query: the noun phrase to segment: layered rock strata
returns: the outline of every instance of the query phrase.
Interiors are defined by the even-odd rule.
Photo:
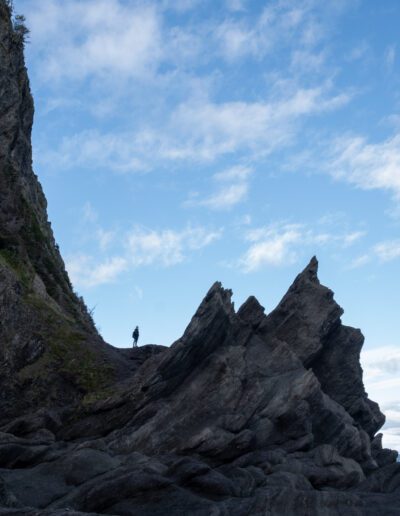
[[[31,166],[30,134],[34,109],[23,59],[22,41],[11,22],[8,2],[0,0],[0,515],[168,515],[223,516],[398,515],[400,508],[400,465],[396,462],[397,452],[382,448],[382,434],[377,434],[385,420],[377,404],[369,400],[363,384],[359,354],[364,340],[360,331],[341,324],[342,310],[335,301],[332,291],[320,284],[314,257],[270,315],[253,296],[236,311],[231,300],[231,292],[217,282],[211,287],[181,338],[170,347],[150,346],[121,351],[106,344],[99,336],[82,301],[73,292],[47,218],[45,198]]]
[[[122,383],[115,394],[73,411],[44,410],[18,418],[0,430],[1,503],[16,514],[62,514],[67,508],[81,514],[140,515],[160,514],[233,515],[358,515],[397,514],[400,501],[400,465],[396,462],[397,452],[382,449],[381,434],[372,435],[385,420],[377,405],[369,400],[363,388],[359,356],[362,339],[358,331],[341,325],[341,312],[330,290],[320,284],[317,275],[317,263],[314,258],[296,280],[276,309],[268,316],[255,298],[251,298],[236,312],[231,301],[231,292],[217,283],[212,286],[182,337],[169,348],[146,347],[121,352],[136,364],[130,379]],[[285,333],[285,321],[297,320],[296,329],[289,323]]]

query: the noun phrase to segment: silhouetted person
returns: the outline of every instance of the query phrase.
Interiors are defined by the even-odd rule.
[[[133,347],[137,347],[137,345],[139,337],[139,330],[138,326],[136,326],[132,334],[133,342]]]

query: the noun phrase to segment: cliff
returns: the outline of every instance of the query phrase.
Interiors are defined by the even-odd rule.
[[[82,300],[74,294],[47,218],[45,197],[32,168],[30,136],[33,116],[33,104],[24,62],[22,40],[11,24],[7,1],[0,1],[0,515],[62,515],[66,514],[240,516],[283,515],[290,516],[399,514],[400,499],[400,469],[396,452],[382,448],[380,429],[386,419],[364,390],[359,356],[364,338],[359,330],[341,324],[342,309],[336,302],[332,291],[319,283],[316,257],[299,274],[278,306],[269,315],[253,296],[236,311],[231,299],[232,292],[217,282],[209,290],[181,338],[169,347],[145,346],[131,350],[118,350],[104,343],[94,327]]]
[[[120,356],[102,341],[83,302],[73,291],[47,217],[46,200],[39,182],[32,169],[31,133],[34,108],[24,61],[22,36],[15,30],[10,19],[10,10],[6,1],[0,1],[0,343],[0,421],[18,414],[27,407],[70,403],[90,392],[107,386],[125,368]]]

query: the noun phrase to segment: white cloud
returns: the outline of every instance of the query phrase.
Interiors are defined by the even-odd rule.
[[[226,59],[230,61],[240,58],[251,56],[259,59],[269,53],[278,46],[287,44],[294,38],[298,44],[300,40],[305,41],[304,37],[311,29],[314,20],[309,15],[311,2],[270,2],[268,6],[264,8],[260,16],[255,20],[239,19],[241,20],[226,19],[215,28],[215,36],[221,55]],[[243,10],[243,2],[230,0],[229,4],[232,10]],[[313,39],[312,43],[317,42]]]
[[[160,230],[154,230],[138,227],[126,234],[119,235],[118,247],[122,249],[118,256],[108,257],[101,257],[80,253],[74,256],[70,256],[66,261],[66,267],[74,286],[90,288],[115,281],[122,274],[142,266],[153,266],[170,267],[185,261],[189,255],[206,247],[221,238],[223,230],[209,230],[201,226],[189,226],[179,231],[170,229]],[[101,246],[101,238],[99,242],[101,250],[105,251],[111,238],[117,242],[117,234],[98,229],[96,235],[97,239],[100,232],[107,245]]]
[[[343,245],[347,247],[352,245],[353,244],[358,241],[366,235],[366,231],[355,231],[345,234],[343,237]]]
[[[218,191],[203,199],[198,199],[197,192],[193,194],[191,199],[187,200],[184,204],[186,206],[204,206],[214,210],[227,210],[246,199],[249,188],[248,182],[253,170],[248,167],[237,165],[218,173],[213,176],[214,181],[222,184]]]
[[[384,426],[383,431],[383,446],[392,449],[396,450],[400,452],[400,427],[396,428],[391,428],[387,429]]]
[[[311,228],[304,224],[291,224],[279,223],[263,227],[248,230],[245,235],[245,239],[251,244],[247,251],[239,260],[237,265],[246,273],[256,271],[265,266],[278,266],[289,265],[297,261],[300,251],[307,247],[311,247],[314,253],[316,248],[334,244],[344,248],[353,244],[365,235],[365,232],[357,231],[343,234],[324,232],[317,232]]]
[[[237,153],[246,153],[253,157],[264,156],[292,142],[303,119],[310,116],[337,109],[351,98],[345,94],[330,96],[327,87],[297,89],[288,97],[257,102],[229,102],[217,103],[197,100],[180,104],[161,127],[148,128],[129,132],[100,133],[96,130],[85,131],[63,139],[62,143],[56,151],[43,149],[38,152],[38,159],[47,164],[59,168],[71,168],[79,165],[94,168],[102,167],[120,172],[147,170],[158,164],[168,161],[178,161],[206,162]]]
[[[400,134],[397,134],[381,143],[372,144],[366,142],[364,138],[355,136],[346,137],[336,141],[329,169],[332,174],[337,178],[348,182],[358,187],[366,190],[377,189],[382,189],[387,190],[393,194],[395,198],[400,198]]]
[[[215,194],[201,201],[197,202],[197,205],[205,206],[215,210],[220,210],[229,209],[241,202],[246,198],[248,190],[248,183],[235,183],[237,184],[232,184],[225,187]]]
[[[368,252],[352,260],[349,265],[347,269],[355,269],[363,266],[371,262],[372,260],[377,258],[382,263],[389,262],[400,258],[400,240],[392,240],[390,241],[384,241],[376,244],[368,250]],[[349,245],[353,244],[352,235],[349,235],[350,238]]]
[[[197,250],[207,246],[221,237],[222,231],[208,231],[202,227],[193,227],[189,226],[181,231],[169,230],[163,230],[159,231],[140,228],[136,228],[131,231],[128,236],[128,242],[129,258],[134,267],[157,264],[166,267],[178,264],[185,260],[187,252]]]
[[[97,286],[115,281],[118,276],[128,268],[128,261],[123,257],[119,257],[119,256],[106,259],[104,262],[96,263],[94,259],[88,255],[78,254],[80,255],[72,256],[66,260],[66,268],[70,276],[72,282],[75,286],[92,287]]]
[[[370,398],[379,403],[382,411],[386,416],[387,420],[382,430],[384,435],[384,446],[395,449],[400,450],[400,379],[399,375],[400,371],[400,346],[389,345],[362,351],[361,356],[361,361],[364,373],[364,380],[365,386]]]
[[[45,100],[45,104],[43,110],[43,114],[47,115],[52,112],[61,109],[67,109],[71,110],[75,108],[82,108],[82,104],[76,99],[71,99],[63,97],[52,97],[54,98],[49,98]]]
[[[345,95],[330,96],[324,87],[307,89],[298,89],[287,97],[259,102],[236,102],[214,103],[210,102],[182,103],[173,114],[168,127],[168,133],[175,136],[163,140],[161,146],[161,157],[176,160],[188,159],[196,161],[210,161],[224,155],[245,151],[254,154],[265,155],[282,146],[291,142],[298,129],[297,123],[308,116],[336,109],[348,101],[349,97]]]
[[[225,170],[215,174],[214,177],[215,180],[224,182],[229,181],[246,181],[253,172],[253,170],[249,167],[238,165]]]
[[[38,161],[46,165],[61,168],[74,168],[80,166],[96,169],[103,168],[121,173],[143,171],[149,169],[146,161],[140,157],[140,150],[143,154],[147,154],[146,142],[144,135],[139,134],[121,133],[109,133],[103,134],[96,130],[87,130],[69,137],[64,137],[58,149],[43,149],[38,152]]]
[[[261,37],[261,34],[254,30],[246,27],[241,23],[230,21],[226,21],[217,27],[215,36],[220,45],[220,50],[223,56],[228,60],[232,60],[251,54],[255,56],[261,56],[266,50],[268,45],[268,41]]]
[[[196,103],[198,104],[186,103],[181,105],[173,115],[170,125],[173,129],[172,134],[178,134],[180,138],[165,141],[162,150],[162,155],[169,159],[186,159],[202,161],[211,161],[220,156],[234,153],[243,149],[254,150],[263,142],[270,141],[269,148],[277,146],[287,141],[289,136],[284,130],[282,124],[276,123],[277,113],[273,111],[273,106],[265,103],[229,102],[217,104],[209,102]],[[287,117],[283,115],[282,121]]]
[[[348,269],[356,269],[361,267],[367,264],[371,261],[371,256],[367,254],[364,254],[356,258],[351,261],[348,267]]]
[[[365,379],[370,382],[371,381],[378,382],[387,380],[388,375],[392,375],[398,378],[400,371],[400,347],[394,346],[380,346],[382,347],[364,350],[362,354],[362,361]]]
[[[377,256],[382,262],[386,262],[391,261],[395,259],[400,258],[400,240],[393,240],[391,241],[381,242],[374,246],[373,250]]]
[[[91,75],[103,76],[113,74],[120,74],[129,77],[138,77],[145,76],[152,72],[161,59],[162,49],[160,20],[156,8],[150,5],[136,3],[124,3],[118,0],[93,0],[60,2],[56,0],[44,0],[39,3],[35,2],[26,2],[26,15],[31,31],[31,38],[37,52],[42,58],[41,75],[47,79],[61,79],[65,77],[81,79]]]
[[[56,168],[82,166],[96,169],[100,167],[124,172],[147,170],[162,163],[184,161],[205,162],[236,153],[249,153],[250,157],[263,156],[292,142],[305,118],[338,109],[351,99],[350,93],[334,94],[331,81],[307,80],[308,87],[302,87],[297,79],[281,88],[276,78],[270,82],[270,94],[253,101],[214,102],[211,92],[204,93],[204,83],[214,84],[213,74],[198,73],[196,69],[203,63],[215,62],[218,52],[225,53],[230,59],[238,55],[262,55],[280,45],[287,45],[293,62],[298,67],[318,68],[324,60],[323,51],[313,52],[316,36],[315,18],[321,15],[314,1],[288,2],[273,2],[254,18],[243,7],[242,2],[230,0],[229,4],[234,14],[221,11],[216,21],[201,21],[172,25],[167,10],[189,11],[200,4],[195,0],[151,2],[112,0],[70,0],[66,2],[25,0],[24,7],[32,33],[32,56],[40,73],[40,79],[58,81],[62,88],[54,98],[52,109],[76,101],[74,90],[66,87],[65,79],[88,80],[88,101],[79,103],[79,109],[89,111],[92,116],[109,117],[120,111],[123,96],[125,111],[131,102],[140,112],[133,98],[156,98],[146,115],[146,124],[142,114],[122,127],[113,123],[109,132],[94,129],[82,131],[67,137],[56,148],[44,139],[45,148],[34,150],[39,160]],[[230,196],[245,197],[244,186],[234,188]],[[209,44],[216,37],[220,46]],[[150,85],[155,91],[142,91]],[[312,32],[313,38],[304,36]]]
[[[300,242],[302,236],[301,227],[294,225],[292,226],[287,226],[281,230],[267,230],[263,239],[259,242],[260,236],[252,231],[247,238],[251,241],[257,240],[250,247],[243,257],[239,260],[239,266],[246,272],[253,272],[266,265],[278,266],[292,263],[296,258],[296,253],[292,250],[292,245]]]
[[[154,77],[163,63],[183,65],[188,46],[199,59],[209,59],[220,55],[228,61],[251,56],[259,59],[280,48],[295,44],[298,49],[308,49],[320,42],[326,32],[320,28],[324,18],[336,9],[329,6],[319,10],[317,2],[308,0],[293,2],[272,1],[254,17],[247,12],[245,0],[227,0],[217,19],[204,23],[202,15],[197,22],[188,23],[183,30],[178,26],[169,24],[168,11],[184,13],[203,6],[199,0],[124,1],[120,0],[70,0],[63,2],[56,0],[20,0],[27,17],[36,54],[41,61],[42,76],[48,80],[66,78],[81,79],[92,75],[103,78],[115,74],[128,77],[143,78]],[[177,41],[185,41],[186,45],[176,45]]]

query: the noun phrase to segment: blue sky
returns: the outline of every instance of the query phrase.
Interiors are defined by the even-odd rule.
[[[16,11],[25,13],[32,34],[26,53],[36,107],[34,133],[34,166],[48,198],[50,218],[75,288],[85,298],[105,339],[116,346],[130,346],[132,329],[137,323],[142,331],[139,343],[170,344],[180,336],[208,288],[216,280],[233,289],[236,306],[253,293],[269,311],[278,303],[293,279],[315,253],[320,261],[320,280],[332,288],[345,311],[344,322],[363,329],[366,339],[363,361],[367,389],[388,414],[386,443],[400,448],[400,377],[399,286],[400,258],[400,99],[399,34],[400,3],[396,0],[338,0],[226,1],[166,0],[152,1],[108,0],[15,0]]]

